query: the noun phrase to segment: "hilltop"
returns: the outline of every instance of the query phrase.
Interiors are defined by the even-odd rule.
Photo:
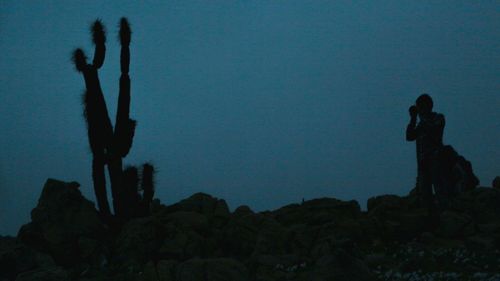
[[[82,196],[77,182],[68,183],[50,179],[44,185],[38,204],[31,212],[31,221],[23,226],[16,237],[0,237],[0,280],[83,280],[87,281],[108,280],[136,280],[173,281],[202,280],[208,281],[237,280],[424,280],[500,280],[500,188],[480,187],[463,193],[453,201],[451,207],[438,214],[431,214],[417,206],[417,200],[412,191],[408,196],[382,195],[369,199],[367,211],[362,211],[357,201],[344,201],[333,198],[320,198],[288,205],[272,211],[254,212],[247,206],[240,206],[231,213],[225,201],[199,192],[168,207],[156,199],[151,206],[151,215],[133,219],[123,224],[107,222],[100,217],[92,202]]]

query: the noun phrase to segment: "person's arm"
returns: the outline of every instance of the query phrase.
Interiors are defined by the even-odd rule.
[[[417,124],[417,109],[415,106],[411,106],[409,109],[410,116],[411,118],[406,130],[406,140],[408,141],[412,141],[416,140],[418,134],[417,129],[416,122]]]

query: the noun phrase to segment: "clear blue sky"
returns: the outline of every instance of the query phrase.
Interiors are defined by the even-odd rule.
[[[111,119],[116,111],[119,71],[118,21],[122,15],[129,18],[133,31],[131,71],[132,95],[131,116],[139,121],[134,144],[125,164],[138,164],[151,160],[158,167],[156,196],[168,205],[199,191],[226,199],[232,209],[244,203],[259,211],[323,196],[358,200],[363,207],[368,197],[385,193],[406,194],[414,185],[416,173],[415,144],[405,142],[404,133],[408,118],[407,109],[421,92],[428,92],[435,100],[435,110],[446,115],[445,141],[470,160],[483,185],[489,185],[494,177],[500,174],[500,1],[165,1],[136,3],[124,1],[1,1],[0,10],[0,234],[15,234],[20,225],[27,222],[45,181],[49,177],[81,183],[81,191],[89,198],[94,199],[91,177],[91,158],[82,111],[81,98],[84,88],[83,78],[74,69],[70,60],[71,51],[81,46],[90,56],[93,52],[88,27],[94,19],[101,18],[108,29],[107,57],[100,76]]]

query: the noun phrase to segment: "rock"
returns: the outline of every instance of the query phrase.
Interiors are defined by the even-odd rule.
[[[368,199],[367,204],[367,209],[369,213],[380,212],[390,210],[400,210],[403,208],[404,202],[403,204],[403,200],[400,196],[394,195],[382,195],[380,196],[372,197]]]
[[[240,206],[231,215],[225,201],[200,192],[169,207],[156,202],[150,216],[129,220],[112,232],[102,223],[92,203],[82,197],[76,184],[48,180],[36,208],[32,211],[32,221],[21,228],[17,238],[0,237],[0,280],[48,280],[80,280],[84,281],[127,280],[143,281],[204,280],[308,281],[313,280],[376,280],[370,269],[380,277],[411,279],[410,275],[421,269],[426,273],[440,270],[438,265],[443,260],[447,271],[468,272],[473,270],[462,265],[474,252],[481,253],[480,261],[487,260],[491,272],[498,271],[498,253],[490,250],[500,247],[500,189],[478,188],[462,193],[452,200],[450,208],[440,213],[431,213],[415,204],[416,196],[383,195],[369,199],[367,212],[361,211],[357,202],[325,198],[305,201],[301,204],[291,204],[275,210],[255,213],[247,206]],[[473,251],[464,254],[465,245]],[[455,256],[464,260],[454,261]]]
[[[428,232],[423,232],[420,236],[420,241],[423,243],[432,243],[432,241],[433,241],[435,237],[432,233]]]
[[[478,231],[484,234],[493,236],[498,235],[500,235],[500,217],[498,221],[491,222],[489,223],[477,224],[477,227]]]
[[[473,209],[477,218],[478,222],[488,222],[497,220],[500,216],[500,189],[482,188],[477,188],[472,192],[475,196]]]
[[[175,273],[178,262],[174,260],[160,260],[156,264],[151,261],[146,264],[142,275],[140,280],[149,281],[175,281]]]
[[[326,255],[317,260],[311,272],[308,272],[302,275],[308,276],[306,280],[322,281],[335,280],[347,281],[354,280],[358,280],[363,281],[374,280],[375,278],[372,274],[367,266],[360,260],[350,255],[349,253],[339,249],[330,255]]]
[[[452,202],[452,209],[469,215],[478,223],[488,223],[497,220],[500,216],[500,189],[479,187],[461,194]]]
[[[51,179],[48,179],[44,186],[37,206],[32,210],[31,214],[32,222],[22,227],[18,234],[19,239],[24,243],[35,249],[49,253],[55,259],[58,264],[65,265],[69,265],[84,261],[93,264],[99,263],[98,257],[102,251],[106,251],[103,247],[107,238],[107,228],[101,221],[95,208],[93,203],[82,196],[78,188],[79,184],[74,182],[67,183]],[[82,257],[78,242],[82,239],[87,239],[95,242],[92,253],[86,251]]]
[[[402,197],[394,195],[382,195],[373,197],[368,200],[368,216],[372,221],[366,221],[372,226],[363,229],[369,231],[374,238],[380,237],[386,240],[406,240],[411,239],[420,233],[426,231],[430,231],[434,225],[432,219],[426,210],[421,208],[417,208],[415,203],[411,201],[415,199],[413,196]]]
[[[287,235],[288,239],[287,246],[289,252],[296,255],[301,256],[305,256],[310,254],[315,242],[316,242],[321,226],[310,226],[303,224],[296,224],[289,227]]]
[[[0,280],[4,279],[13,280],[19,273],[33,269],[37,267],[35,252],[24,245],[17,242],[15,238],[11,237],[4,237],[0,236]]]
[[[383,253],[373,253],[371,254],[367,254],[364,258],[364,263],[367,265],[375,267],[375,266],[387,263],[388,259],[388,257]]]
[[[467,215],[458,213],[451,211],[444,211],[440,216],[440,224],[437,230],[437,234],[445,238],[456,238],[469,236],[474,234],[474,226],[471,218]]]
[[[288,244],[288,240],[286,228],[271,218],[266,218],[258,227],[258,232],[254,250],[252,254],[262,254],[281,255],[286,253],[286,248]]]
[[[300,257],[296,255],[280,255],[276,256],[270,255],[254,255],[249,262],[250,266],[255,273],[255,280],[295,280],[295,278],[299,272],[304,270],[309,262],[309,261]]]
[[[180,264],[177,269],[176,277],[175,281],[196,281],[200,280],[211,281],[227,281],[240,280],[242,281],[249,280],[249,275],[245,266],[237,261],[225,258],[218,258],[216,259],[191,259]]]
[[[496,176],[492,182],[492,187],[498,189],[500,189],[500,176],[497,176],[497,178]]]
[[[374,232],[373,228],[370,232],[377,238],[377,236],[385,240],[398,240],[396,241],[410,240],[416,237],[421,233],[426,231],[430,231],[434,228],[437,217],[430,217],[428,211],[424,209],[414,209],[404,205],[405,201],[393,196],[384,196],[381,201],[371,203],[376,205],[368,212],[368,217],[372,218],[374,221],[371,222],[373,227],[378,231],[378,235]],[[371,228],[363,228],[367,230]]]
[[[237,257],[241,257],[248,256],[254,252],[264,254],[260,251],[269,251],[274,252],[279,251],[283,252],[286,243],[284,240],[285,228],[272,217],[269,214],[259,213],[241,217],[233,216],[228,222],[226,226],[221,230],[216,238],[220,246],[226,255]],[[267,244],[272,245],[267,249]]]
[[[183,260],[196,257],[205,257],[214,256],[218,246],[215,238],[209,233],[200,233],[192,229],[180,227],[170,223],[165,226],[166,231],[166,235],[158,252],[159,257],[166,259],[179,259]]]
[[[251,220],[235,217],[230,220],[224,228],[220,234],[219,239],[219,244],[226,254],[230,256],[239,257],[245,257],[250,255],[254,250],[255,246],[257,242],[258,230],[258,225],[253,224]],[[248,218],[254,215],[248,215],[247,218]]]
[[[358,202],[354,200],[348,201],[343,201],[332,198],[323,198],[319,199],[315,199],[306,201],[302,204],[291,204],[278,209],[272,212],[273,217],[282,224],[286,226],[297,224],[320,225],[329,222],[345,218],[356,218],[360,216],[361,212]]]
[[[156,267],[156,271],[159,277],[159,281],[174,281],[176,269],[178,262],[174,260],[161,260],[157,263]]]
[[[126,223],[123,227],[115,242],[114,249],[117,254],[116,259],[132,262],[143,263],[151,259],[156,255],[162,244],[163,240],[166,235],[166,232],[163,225],[154,217],[146,217],[142,218],[133,219]]]
[[[218,199],[202,192],[191,195],[189,198],[184,199],[168,208],[172,211],[182,211],[197,212],[201,214],[207,215],[211,215],[215,214],[225,216],[229,216],[229,209],[226,202],[222,199]]]
[[[188,230],[193,230],[201,234],[205,234],[209,232],[210,228],[210,224],[208,218],[204,215],[196,212],[190,211],[179,211],[170,214],[164,217],[163,223],[169,223],[171,222],[178,227]]]
[[[167,212],[195,212],[200,214],[206,216],[209,221],[211,226],[217,227],[219,228],[223,227],[228,220],[231,215],[229,209],[225,200],[216,198],[204,193],[196,193],[188,198],[183,200],[177,203],[167,207]]]
[[[474,235],[476,236],[469,237],[466,239],[465,244],[470,250],[475,251],[491,251],[491,250],[496,248],[497,244],[494,238],[484,235]]]
[[[19,274],[15,280],[18,281],[67,281],[71,280],[67,272],[61,267],[52,267],[48,268],[45,268],[29,271]]]
[[[234,216],[238,217],[242,217],[247,215],[251,215],[254,214],[254,213],[249,206],[243,205],[235,209],[235,211],[233,213]]]

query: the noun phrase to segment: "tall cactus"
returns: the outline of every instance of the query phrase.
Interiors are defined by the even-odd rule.
[[[110,177],[114,211],[115,215],[126,219],[136,215],[137,208],[133,206],[137,200],[137,189],[134,193],[132,186],[138,186],[137,170],[129,169],[124,173],[122,160],[128,153],[131,148],[137,122],[129,117],[130,103],[130,82],[129,73],[131,31],[127,19],[123,17],[120,21],[120,33],[121,53],[120,60],[121,72],[119,90],[118,106],[114,130],[109,117],[98,75],[98,70],[104,63],[106,49],[105,44],[106,39],[104,27],[99,19],[94,22],[91,29],[93,42],[95,46],[94,58],[92,64],[88,64],[83,50],[79,49],[74,51],[73,58],[76,69],[82,73],[85,81],[86,89],[84,96],[84,114],[87,125],[89,142],[93,156],[92,173],[95,194],[100,212],[106,215],[111,215],[106,192],[105,168],[107,164],[108,172]]]

